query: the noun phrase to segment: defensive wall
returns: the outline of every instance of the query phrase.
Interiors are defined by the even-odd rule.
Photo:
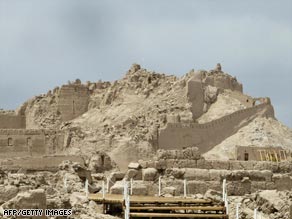
[[[208,106],[210,103],[210,94],[207,88],[209,86],[216,87],[216,95],[221,92],[225,90],[230,90],[229,95],[234,98],[240,101],[244,106],[248,107],[252,107],[254,104],[253,98],[242,93],[242,84],[236,81],[237,79],[226,74],[225,74],[220,70],[211,70],[210,72],[202,71],[194,72],[194,73],[187,83],[187,91],[186,95],[190,104],[190,108],[194,121],[198,118],[203,114],[207,104]],[[211,92],[211,97],[215,94]]]
[[[54,154],[62,150],[64,143],[64,138],[63,134],[56,131],[50,130],[16,129],[0,129],[0,158],[9,157],[40,156],[48,154]]]
[[[229,92],[228,95],[232,98],[237,99],[242,104],[246,107],[251,107],[255,105],[254,98],[247,95],[245,95],[237,91],[233,91],[235,92]]]
[[[25,116],[21,115],[8,114],[0,114],[0,129],[25,129],[26,127],[26,120]]]
[[[58,103],[58,109],[61,114],[62,121],[66,121],[71,120],[81,115],[87,111],[88,110],[89,98],[89,91],[87,86],[77,83],[74,84],[64,85],[60,88],[57,105]]]
[[[221,74],[224,72],[217,72],[211,71],[215,73],[207,74],[203,79],[203,83],[207,84],[205,85],[210,85],[219,88],[219,90],[229,89],[233,91],[243,92],[243,88],[241,83],[237,82],[236,78],[234,78],[226,74]]]
[[[199,75],[195,75],[192,79],[187,82],[187,98],[189,103],[191,103],[191,105],[190,109],[192,113],[192,116],[194,120],[200,117],[204,112],[204,88],[201,77],[202,77],[200,74]]]
[[[240,110],[228,115],[204,124],[194,123],[167,123],[166,127],[161,129],[160,130],[158,138],[158,148],[163,149],[169,150],[176,149],[181,149],[189,147],[198,147],[200,153],[204,153],[208,151],[228,137],[234,134],[242,127],[246,125],[258,116],[274,117],[274,111],[272,105],[268,103],[263,103],[258,105],[245,109]]]
[[[89,98],[90,94],[88,86],[83,85],[78,80],[73,84],[63,85],[60,89],[56,89],[53,93],[58,93],[57,104],[59,112],[60,112],[62,121],[67,121],[76,118],[84,113],[88,110]],[[26,129],[26,116],[23,114],[27,105],[26,103],[22,108],[20,112],[16,113],[17,112],[9,113],[0,113],[0,129]]]
[[[24,114],[25,113],[5,112],[0,114],[0,158],[13,157],[33,157],[47,155],[53,155],[62,152],[64,144],[64,137],[63,133],[57,130],[42,129],[38,130],[30,129],[26,129],[26,118]],[[63,85],[58,92],[57,104],[63,121],[70,120],[79,116],[88,110],[89,91],[87,86],[81,84],[80,80],[76,80],[74,84]],[[23,108],[21,112],[25,111]]]

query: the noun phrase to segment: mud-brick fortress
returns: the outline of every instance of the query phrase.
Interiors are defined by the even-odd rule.
[[[19,157],[25,157],[30,156],[34,157],[46,155],[53,155],[62,153],[64,144],[64,134],[60,130],[48,129],[30,129],[28,124],[29,122],[26,117],[25,113],[26,103],[18,111],[6,111],[0,112],[0,158]],[[64,85],[60,88],[56,88],[53,92],[58,92],[57,107],[62,121],[67,121],[75,118],[87,111],[89,98],[89,89],[78,80],[75,81],[77,82]],[[51,95],[50,91],[47,95]]]
[[[215,70],[211,70],[210,72],[202,71],[194,73],[192,78],[187,82],[187,97],[191,105],[191,110],[193,117],[193,121],[189,122],[181,122],[180,115],[175,115],[169,116],[166,126],[160,130],[157,137],[158,141],[158,148],[167,150],[172,149],[182,149],[190,147],[197,147],[202,154],[210,150],[225,139],[234,134],[240,129],[257,117],[274,117],[274,110],[269,98],[253,98],[242,93],[242,84],[238,83],[236,79],[222,73],[220,64],[218,64]],[[217,87],[217,95],[225,89],[233,90],[232,96],[245,106],[246,108],[206,123],[198,123],[196,120],[205,112],[208,107],[205,101],[208,94],[207,92],[210,87]],[[290,153],[281,148],[267,147],[263,148],[253,147],[243,147],[237,146],[235,159],[240,160],[276,161],[285,160],[289,157],[291,157]]]
[[[269,98],[253,98],[242,93],[242,85],[233,77],[222,72],[220,64],[213,70],[209,71],[194,71],[189,73],[191,76],[186,83],[186,96],[192,116],[191,121],[181,121],[180,115],[168,115],[166,124],[160,127],[154,132],[151,144],[156,149],[172,150],[183,149],[196,146],[201,154],[210,150],[225,139],[234,134],[241,128],[257,117],[274,117],[274,111]],[[35,157],[47,155],[56,155],[61,154],[69,144],[68,139],[63,131],[58,128],[34,128],[32,121],[27,112],[28,103],[27,102],[15,111],[0,111],[0,158],[19,157]],[[71,82],[61,87],[56,87],[53,91],[49,91],[45,96],[52,96],[56,110],[53,116],[58,116],[60,122],[66,122],[82,115],[88,111],[91,95],[94,89],[104,89],[112,85],[108,82],[102,82],[82,84],[78,78],[75,82]],[[237,111],[230,114],[206,123],[199,123],[198,118],[208,111],[209,106],[215,101],[217,96],[226,89],[231,90],[232,97],[238,100],[246,108]],[[287,159],[289,155],[281,148],[270,148],[267,146],[263,152],[263,148],[249,147],[242,147],[238,146],[235,159],[240,160],[271,160],[279,161]],[[140,67],[134,66],[133,74],[139,72]]]

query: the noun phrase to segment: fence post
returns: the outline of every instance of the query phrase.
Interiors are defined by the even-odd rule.
[[[129,215],[130,209],[129,210],[130,204],[130,199],[128,193],[128,181],[127,183],[124,179],[124,201],[125,205],[124,214],[125,219],[129,219]]]
[[[110,181],[109,177],[107,177],[107,183],[106,188],[107,186],[106,192],[109,193],[110,191],[110,187],[109,189],[110,185],[109,187]]]
[[[227,179],[223,179],[223,184],[222,188],[223,186],[222,190],[223,194],[222,197],[223,195],[223,200],[226,210],[226,212],[227,216],[229,212],[229,208],[227,195],[226,180]]]
[[[187,182],[185,178],[184,180],[184,196],[186,199],[187,195]]]
[[[257,208],[255,208],[254,211],[254,219],[257,219]]]
[[[226,193],[225,195],[226,191],[226,179],[223,179],[223,184],[222,188],[223,186],[223,191],[222,195],[223,197],[223,201],[225,201],[225,197]]]
[[[102,194],[103,200],[105,197],[105,183],[106,182],[102,181]]]
[[[134,194],[133,193],[133,178],[131,178],[130,181],[130,195]]]
[[[158,196],[161,196],[161,176],[159,176],[159,191]]]
[[[126,204],[126,213],[127,211],[126,218],[124,219],[129,219],[130,217],[130,197],[131,196],[127,195]]]
[[[239,211],[240,203],[237,203],[236,208],[236,219],[239,219],[240,213]]]

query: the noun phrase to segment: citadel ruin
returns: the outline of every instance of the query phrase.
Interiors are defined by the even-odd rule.
[[[67,203],[72,208],[78,205],[78,201],[66,203],[61,197],[56,198],[57,191],[68,197],[73,194],[75,199],[80,199],[80,192],[84,192],[84,184],[90,187],[90,193],[102,194],[107,179],[107,192],[111,194],[123,194],[124,181],[134,181],[131,190],[133,195],[155,196],[164,194],[173,197],[185,194],[199,198],[205,197],[215,200],[221,200],[222,180],[227,180],[227,193],[248,209],[258,205],[263,215],[275,214],[271,218],[291,218],[292,192],[292,131],[277,123],[272,103],[269,97],[254,98],[243,93],[243,86],[235,77],[223,72],[220,63],[211,71],[193,70],[180,78],[148,71],[134,63],[122,79],[114,82],[88,82],[83,85],[79,79],[28,100],[15,111],[0,111],[0,162],[3,173],[0,179],[0,205],[7,206],[16,202],[17,194],[32,189],[43,188],[40,182],[44,177],[40,172],[47,171],[52,179],[44,190],[35,192],[53,206],[63,206]],[[275,124],[286,133],[282,144],[275,144],[271,141],[264,142],[266,132],[269,138],[273,139],[272,131],[264,131],[267,123]],[[271,191],[272,196],[287,193],[284,203],[280,206],[266,207],[272,201],[266,197],[266,191]],[[256,126],[254,133],[245,135],[247,140],[238,139],[230,148],[224,149],[225,145],[251,125]],[[104,201],[93,196],[90,202],[93,207],[89,212],[93,214],[98,208],[95,204]],[[82,209],[88,209],[88,199],[82,200]],[[235,205],[230,202],[230,215],[234,215]],[[250,213],[247,209],[240,218],[250,218]],[[30,180],[37,183],[28,189],[23,185],[28,185]],[[112,212],[110,205],[100,213]],[[12,182],[14,178],[18,179],[16,186]],[[33,175],[25,173],[36,173],[38,179]],[[75,214],[83,214],[77,209]]]

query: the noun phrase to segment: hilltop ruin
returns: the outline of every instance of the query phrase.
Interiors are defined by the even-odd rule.
[[[223,72],[219,63],[214,70],[206,71],[192,71],[180,78],[154,73],[141,68],[139,64],[134,64],[122,79],[112,83],[99,81],[95,83],[91,82],[84,84],[78,79],[63,86],[54,88],[46,94],[34,97],[26,102],[14,112],[1,111],[0,117],[1,157],[11,156],[14,151],[20,156],[33,156],[63,154],[73,154],[78,150],[85,155],[91,150],[103,150],[109,153],[119,164],[121,159],[116,154],[122,155],[123,161],[128,150],[133,150],[130,156],[126,158],[128,162],[152,156],[159,149],[181,149],[189,147],[198,147],[202,154],[212,150],[216,146],[234,134],[257,118],[269,118],[274,120],[274,110],[269,98],[253,98],[243,93],[243,86],[233,77]],[[205,121],[201,120],[208,114],[209,108],[216,104],[226,94],[231,101],[236,102],[237,108],[231,111],[219,112],[220,117]],[[288,145],[280,145],[286,151]],[[272,147],[275,145],[261,145],[267,147]],[[236,159],[235,156],[228,159]]]
[[[105,180],[108,180],[108,191],[113,194],[121,194],[123,190],[123,180],[135,180],[133,190],[135,194],[158,195],[158,178],[163,186],[163,194],[174,196],[182,196],[185,182],[189,193],[195,197],[210,197],[214,199],[219,195],[223,179],[227,179],[228,194],[243,203],[245,216],[251,215],[249,211],[254,205],[260,206],[265,215],[272,214],[271,218],[288,218],[289,207],[273,205],[273,215],[265,206],[274,200],[268,200],[266,191],[272,191],[271,195],[282,197],[286,190],[289,198],[292,182],[291,171],[292,131],[276,120],[272,103],[269,97],[252,97],[243,93],[243,85],[235,78],[224,72],[220,64],[210,71],[202,70],[192,70],[181,77],[156,73],[142,68],[137,64],[133,64],[122,79],[112,82],[90,82],[82,83],[79,79],[51,90],[46,93],[32,98],[24,103],[15,111],[0,111],[0,175],[0,203],[4,206],[13,205],[22,199],[21,191],[43,188],[32,192],[31,197],[38,193],[42,199],[47,199],[47,206],[72,207],[78,214],[93,217],[98,208],[95,203],[88,204],[88,200],[83,200],[84,184],[89,183],[91,193],[100,192]],[[50,179],[46,185],[43,180],[46,174]],[[62,193],[62,197],[57,196],[56,193]]]

